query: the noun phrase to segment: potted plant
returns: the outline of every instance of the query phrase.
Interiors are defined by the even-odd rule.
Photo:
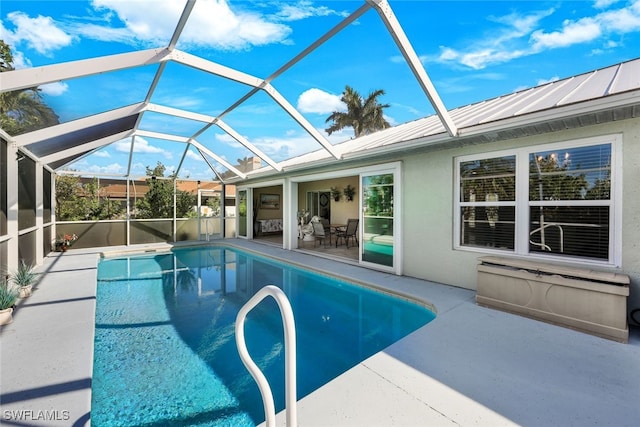
[[[330,192],[331,190],[331,195],[334,200],[334,201],[338,202],[340,200],[341,192],[337,187],[331,187]]]
[[[343,191],[346,199],[349,201],[353,201],[353,198],[356,192],[356,189],[350,185],[347,185],[344,189]]]
[[[26,298],[32,294],[32,287],[35,281],[37,276],[32,265],[27,265],[22,259],[16,271],[11,275],[10,280],[15,286],[18,290],[20,298]]]
[[[79,237],[75,234],[69,235],[70,234],[66,234],[58,237],[55,242],[55,247],[56,251],[66,252],[68,248],[72,246],[73,242]]]
[[[12,322],[12,316],[13,308],[18,297],[18,291],[15,287],[11,285],[7,277],[5,275],[0,281],[0,325],[4,325],[8,324]]]

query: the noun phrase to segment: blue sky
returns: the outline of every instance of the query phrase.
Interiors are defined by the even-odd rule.
[[[391,6],[448,110],[639,57],[640,53],[640,0],[550,1],[389,1]],[[0,30],[2,39],[13,48],[16,69],[167,46],[184,5],[183,0],[2,1]],[[339,97],[347,84],[364,95],[377,88],[386,91],[379,101],[390,104],[385,114],[390,124],[399,124],[433,114],[432,108],[376,12],[371,10],[271,83],[315,127],[323,132],[327,115],[342,108]],[[264,1],[199,0],[176,48],[260,78],[266,77],[363,4],[358,1]],[[148,66],[42,86],[46,101],[64,122],[143,101],[158,66]],[[226,116],[224,121],[275,160],[282,160],[321,147],[264,93],[260,93]],[[249,91],[246,86],[175,64],[169,64],[152,99],[154,103],[216,116]],[[144,166],[154,166],[157,159],[174,171],[183,155],[184,144],[144,137],[136,142],[131,174],[144,175]],[[121,174],[127,172],[129,140],[113,144],[69,166],[88,172]],[[201,135],[197,140],[231,163],[252,154],[215,126]],[[140,128],[186,136],[192,136],[203,124],[156,114],[146,114]],[[180,176],[203,179],[214,177],[206,163],[191,149],[180,170]],[[348,129],[327,138],[334,144],[349,138],[354,134]]]

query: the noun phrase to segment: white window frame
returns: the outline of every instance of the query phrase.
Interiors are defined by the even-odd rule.
[[[454,250],[494,254],[502,256],[518,256],[558,262],[569,262],[579,264],[595,264],[620,267],[622,258],[622,166],[622,134],[613,134],[516,148],[462,156],[454,158],[454,168],[453,239],[453,246]],[[610,211],[609,220],[609,260],[563,256],[555,254],[551,255],[535,252],[529,252],[529,213],[530,209],[529,194],[529,154],[536,152],[559,150],[602,144],[611,144],[611,191],[609,200],[592,201],[594,205],[609,206]],[[516,155],[516,199],[514,250],[509,250],[486,247],[462,246],[461,241],[461,206],[460,185],[461,187],[460,166],[463,162],[509,156]],[[575,201],[567,201],[566,205],[572,205]],[[555,201],[555,205],[562,204]]]

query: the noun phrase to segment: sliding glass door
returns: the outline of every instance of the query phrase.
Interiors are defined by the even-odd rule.
[[[391,268],[395,268],[395,251],[396,241],[394,233],[394,200],[395,172],[390,173],[368,174],[361,174],[362,214],[363,225],[361,235],[361,261]]]
[[[248,190],[239,190],[238,193],[238,236],[247,238],[247,232],[248,226],[247,222],[248,216]]]

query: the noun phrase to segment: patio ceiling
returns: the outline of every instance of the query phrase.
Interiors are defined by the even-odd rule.
[[[264,96],[308,134],[328,157],[334,160],[341,160],[341,152],[296,109],[271,83],[371,9],[375,10],[393,39],[412,73],[434,109],[439,124],[450,138],[456,136],[458,131],[400,24],[386,0],[367,0],[357,9],[295,56],[266,77],[252,75],[176,48],[185,27],[193,16],[196,0],[187,0],[170,41],[163,47],[54,64],[0,73],[0,92],[8,92],[58,82],[63,82],[92,77],[98,85],[109,85],[113,80],[106,80],[103,76],[116,75],[124,70],[143,69],[154,76],[146,83],[146,95],[136,103],[93,114],[33,132],[12,136],[0,129],[0,136],[15,144],[26,153],[58,173],[75,162],[112,144],[128,147],[128,169],[118,176],[132,176],[131,164],[137,145],[143,143],[140,138],[148,138],[173,144],[181,144],[181,159],[175,171],[178,176],[184,160],[188,155],[202,156],[217,177],[227,176],[236,180],[246,178],[246,173],[227,160],[211,142],[210,129],[221,130],[244,149],[246,156],[258,156],[269,171],[280,172],[286,159],[277,160],[268,155],[243,135],[242,128],[234,127],[225,121],[226,117],[253,98]],[[205,80],[226,85],[233,82],[236,98],[216,115],[181,106],[178,93],[162,97],[164,103],[153,102],[160,86],[168,79],[171,67],[187,67],[194,71],[193,80]],[[175,132],[166,123],[179,123],[189,131]],[[138,89],[141,83],[134,81],[129,83]]]

